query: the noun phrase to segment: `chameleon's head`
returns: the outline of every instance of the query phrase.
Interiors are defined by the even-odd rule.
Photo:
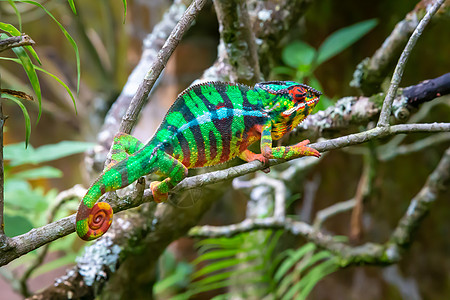
[[[318,102],[321,94],[322,93],[304,84],[291,81],[272,81],[268,82],[257,83],[255,87],[263,90],[271,95],[271,97],[267,97],[265,105],[267,110],[276,114],[283,118],[291,119],[298,118],[301,114],[303,119],[312,111]]]

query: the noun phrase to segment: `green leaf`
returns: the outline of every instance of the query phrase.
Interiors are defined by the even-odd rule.
[[[125,24],[127,12],[127,1],[125,0],[123,0],[124,11],[124,15],[123,22]]]
[[[13,36],[20,36],[21,34],[22,33],[11,24],[0,22],[0,29],[9,33]]]
[[[26,108],[21,101],[17,99],[14,96],[7,94],[4,93],[0,95],[2,96],[0,97],[5,98],[10,100],[17,104],[22,110],[24,116],[25,122],[25,131],[26,129],[25,136],[25,146],[24,148],[28,147],[29,140],[31,133],[31,121],[28,112]]]
[[[311,46],[301,41],[297,40],[289,44],[283,49],[282,54],[282,59],[285,64],[296,69],[302,66],[310,66],[316,54],[316,50]]]
[[[333,256],[331,256],[330,252],[326,251],[321,251],[317,253],[316,253],[311,257],[310,257],[304,261],[302,261],[296,269],[295,271],[299,273],[300,274],[306,270],[309,267],[322,260],[328,259]]]
[[[192,263],[195,264],[206,261],[207,260],[220,259],[234,256],[237,254],[242,252],[242,249],[220,249],[218,250],[213,250],[203,254],[196,258]]]
[[[76,114],[77,112],[76,101],[71,91],[67,85],[60,79],[55,75],[51,73],[46,70],[35,65],[34,64],[34,68],[39,71],[43,72],[48,75],[52,77],[54,79],[64,87],[71,98],[75,109]],[[0,59],[8,61],[12,61],[17,63],[20,64],[20,60],[12,58],[4,57],[0,57]]]
[[[18,20],[19,26],[20,31],[22,31],[22,22],[21,15],[15,4],[13,0],[8,0],[9,3],[14,10]]]
[[[261,265],[254,265],[256,266],[252,266],[240,269],[235,269],[228,271],[223,271],[219,273],[213,275],[209,275],[202,279],[194,282],[192,285],[193,288],[204,286],[211,283],[216,282],[218,282],[228,278],[232,275],[237,276],[245,273],[249,273],[261,270],[264,267]]]
[[[338,270],[338,265],[333,261],[330,260],[323,263],[316,268],[303,278],[304,283],[304,287],[301,290],[298,299],[306,299],[306,298],[318,282],[326,276]],[[311,273],[310,277],[307,276]]]
[[[204,267],[193,274],[193,278],[197,278],[203,275],[228,268],[244,262],[252,260],[258,257],[258,256],[253,255],[251,256],[247,256],[243,258],[235,258],[218,261],[210,264]]]
[[[5,228],[5,232],[8,237],[12,237],[17,236],[23,234],[27,232],[33,228],[33,226],[29,219],[19,215],[15,216],[12,216],[8,214],[4,215]]]
[[[302,277],[300,281],[293,285],[291,289],[286,293],[282,300],[288,300],[293,299],[295,295],[299,295],[294,299],[306,299],[306,298],[316,284],[327,275],[337,270],[335,263],[331,261],[327,261],[320,265],[321,268],[315,269],[309,272],[303,277]]]
[[[48,200],[45,196],[42,188],[37,188],[33,189],[30,184],[26,181],[12,178],[5,181],[5,203],[12,209],[18,210],[26,213],[29,212],[37,213],[45,211],[48,207]]]
[[[30,163],[31,164],[35,164],[58,159],[71,155],[83,152],[95,146],[95,144],[93,143],[74,141],[63,141],[56,144],[45,145],[35,149],[31,145],[25,150],[22,143],[6,145],[4,149],[4,160],[10,160],[10,166],[16,166]]]
[[[61,178],[63,175],[62,171],[56,168],[48,166],[44,166],[42,167],[36,168],[19,172],[15,173],[10,177],[13,178],[22,179],[27,180],[32,180],[44,178]]]
[[[38,100],[39,111],[38,116],[38,120],[39,120],[42,112],[41,103],[41,91],[38,77],[37,76],[36,71],[27,53],[24,49],[23,47],[16,47],[11,49],[13,50],[13,51],[20,60],[23,67],[29,79]],[[8,37],[6,34],[2,33],[0,35],[1,39],[4,39]]]
[[[201,251],[204,252],[204,249],[217,248],[215,247],[230,248],[238,248],[244,241],[244,240],[241,236],[237,236],[233,238],[210,238],[202,240],[196,243],[197,247],[201,247]]]
[[[326,39],[319,48],[316,63],[318,65],[322,64],[322,63],[341,52],[347,48],[358,40],[376,26],[378,22],[375,18],[361,22],[357,23],[347,27],[342,28],[336,31],[326,38]]]
[[[77,75],[77,93],[79,92],[80,82],[80,59],[78,47],[76,43],[69,33],[67,31],[55,17],[43,6],[39,3],[35,1],[29,0],[18,0],[21,2],[28,3],[39,7],[47,13],[57,24],[71,45],[74,50],[76,55]]]
[[[178,263],[174,273],[157,282],[153,287],[154,293],[158,294],[163,292],[171,288],[178,287],[182,288],[186,286],[189,282],[189,277],[191,273],[192,275],[193,270],[193,266],[188,263],[184,262]]]
[[[77,14],[76,9],[74,2],[74,0],[68,0],[70,6],[72,10],[75,15]]]
[[[288,258],[286,258],[280,266],[275,274],[274,279],[276,282],[280,281],[282,277],[284,277],[287,272],[306,254],[315,250],[315,245],[311,243],[307,243],[296,251],[290,252],[290,254]]]

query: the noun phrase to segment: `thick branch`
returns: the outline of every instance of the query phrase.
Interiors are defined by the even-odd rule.
[[[30,231],[22,235],[12,238],[8,248],[0,250],[0,265],[4,265],[17,258],[47,243],[69,234],[75,231],[75,214],[58,221]],[[375,139],[382,138],[396,134],[402,133],[421,132],[446,132],[450,131],[450,123],[434,123],[430,124],[415,124],[395,125],[388,128],[378,128],[325,141],[312,144],[310,146],[322,152],[360,144]],[[185,179],[176,186],[170,193],[178,193],[188,189],[196,188],[230,179],[264,169],[264,165],[258,161],[254,161],[227,169],[190,177]],[[112,203],[113,207],[115,213],[127,209],[138,206],[144,202],[151,202],[153,198],[149,189],[144,192],[143,198],[138,197],[137,201],[130,196],[123,197]],[[270,166],[274,166],[284,162],[287,160],[270,160]]]
[[[421,0],[412,11],[408,13],[404,19],[397,23],[397,24],[391,33],[382,44],[372,57],[364,59],[358,66],[353,76],[353,79],[350,85],[360,89],[364,95],[371,95],[380,92],[382,83],[392,70],[395,65],[395,62],[401,53],[409,37],[417,26],[420,19],[426,14],[426,8],[430,2],[429,0]],[[441,11],[433,17],[433,21],[446,15],[450,6],[441,6]]]
[[[290,135],[299,134],[304,131],[308,131],[308,137],[313,136],[327,131],[338,132],[344,129],[355,128],[357,126],[366,124],[379,116],[385,95],[381,93],[368,97],[345,97],[337,101],[336,104],[328,108],[324,111],[320,111],[310,116],[297,127]],[[450,72],[437,78],[426,80],[419,84],[407,87],[402,89],[402,93],[395,98],[393,104],[393,115],[401,122],[405,122],[412,114],[416,110],[415,107],[419,104],[435,99],[429,96],[434,94],[439,97],[450,94],[449,84],[448,80]]]
[[[261,76],[259,68],[259,64],[254,34],[251,28],[246,3],[244,0],[235,0],[231,1],[225,0],[214,0],[214,5],[217,15],[219,23],[219,29],[221,37],[220,43],[225,50],[227,63],[233,68],[233,72],[229,75],[231,81],[237,81],[249,84],[253,84],[260,81]]]

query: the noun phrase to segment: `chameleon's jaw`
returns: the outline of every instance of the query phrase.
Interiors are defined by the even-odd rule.
[[[305,102],[300,102],[291,108],[281,113],[284,117],[288,117],[292,114],[297,111],[300,111],[305,109],[305,106],[314,108],[317,103],[318,103],[320,96],[320,95],[317,96]]]

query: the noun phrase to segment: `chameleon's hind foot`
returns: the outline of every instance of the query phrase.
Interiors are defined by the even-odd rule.
[[[163,193],[163,192],[159,191],[161,190],[161,185],[165,182],[156,181],[154,181],[150,183],[150,188],[152,192],[153,198],[155,202],[159,203],[167,201],[168,197],[168,192]]]

